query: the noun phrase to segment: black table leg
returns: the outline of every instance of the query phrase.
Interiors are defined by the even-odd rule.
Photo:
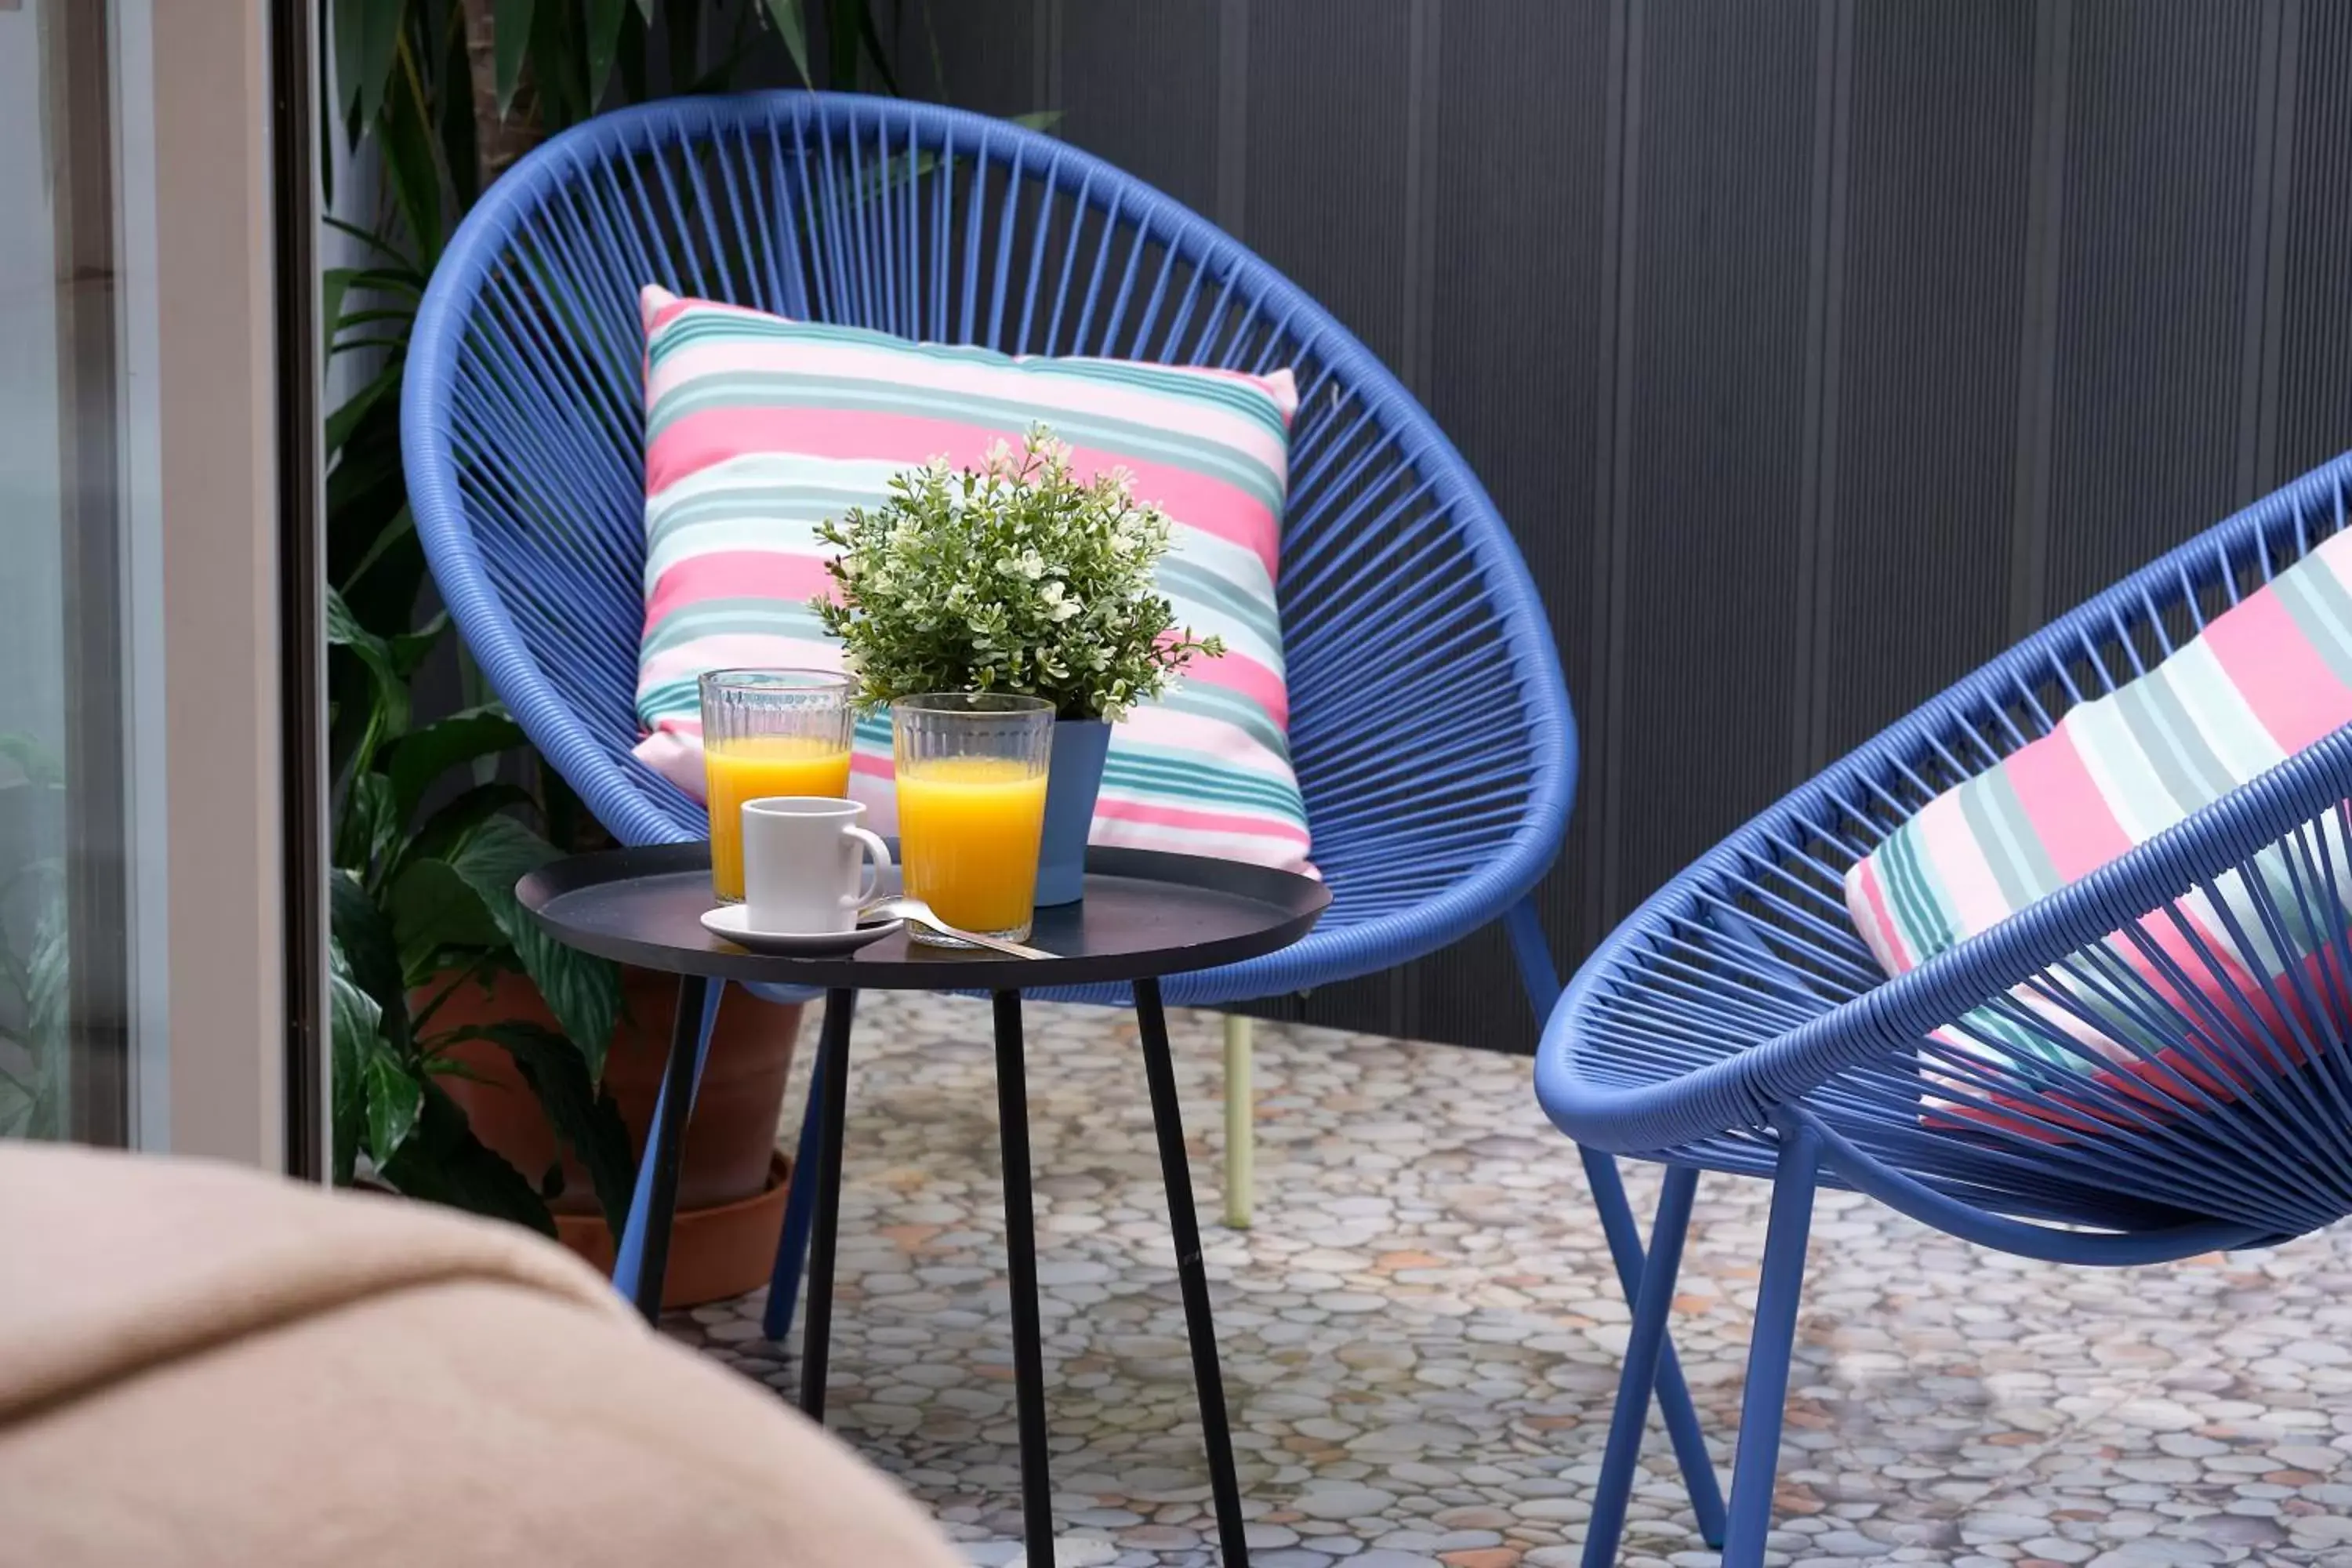
[[[1134,997],[1163,1174],[1189,1341],[1200,1402],[1220,1540],[1228,1568],[1246,1568],[1247,1552],[1244,1524],[1189,1169],[1168,1033],[1157,981],[1144,978],[1134,983]]]
[[[650,1323],[659,1318],[684,1142],[694,1094],[695,1068],[709,983],[704,977],[685,974],[680,981],[671,1043],[664,1071],[662,1117],[634,1304]]]
[[[1046,1565],[1055,1561],[1045,1405],[1020,993],[1002,990],[993,994],[1001,1143],[1013,1319],[1025,1558],[1031,1564]]]
[[[853,989],[827,990],[822,1026],[816,1090],[820,1095],[818,1169],[806,1174],[818,1184],[808,1270],[808,1300],[803,1329],[801,1408],[810,1420],[824,1422],[839,1210],[850,1037],[856,994]],[[803,1179],[803,1173],[794,1172],[793,1180]]]

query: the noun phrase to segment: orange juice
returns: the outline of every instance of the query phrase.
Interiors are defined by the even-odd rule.
[[[912,773],[902,767],[895,783],[906,889],[950,923],[983,933],[1026,932],[1031,919],[1047,783],[1045,773],[1013,759],[967,755],[927,761]]]
[[[709,813],[714,890],[719,899],[740,901],[743,896],[741,805],[748,800],[775,796],[846,796],[850,763],[850,751],[814,737],[767,735],[737,738],[705,751],[706,784]]]

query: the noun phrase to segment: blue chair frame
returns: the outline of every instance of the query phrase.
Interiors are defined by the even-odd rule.
[[[402,418],[410,500],[442,595],[484,674],[537,747],[618,839],[633,845],[702,837],[703,808],[631,757],[643,548],[640,284],[794,315],[1026,353],[1097,353],[1297,374],[1301,392],[1280,583],[1293,703],[1292,751],[1335,904],[1311,936],[1283,953],[1169,981],[1170,1002],[1207,1006],[1306,991],[1422,957],[1502,918],[1538,1018],[1559,991],[1530,891],[1556,858],[1572,799],[1575,731],[1549,626],[1514,541],[1468,467],[1408,393],[1352,335],[1274,269],[1178,203],[1082,151],[1010,124],[941,107],[852,96],[784,92],[658,102],[603,116],[550,140],[496,183],[467,217],[436,271],[413,333]],[[1706,1450],[1669,1348],[1658,1387],[1711,1539],[1722,1511]],[[1585,1167],[1628,1296],[1643,1276],[1642,1245],[1613,1161],[1588,1153]],[[796,1200],[770,1297],[771,1331],[788,1322],[808,1220]],[[635,1294],[656,1155],[649,1149],[615,1278]],[[1442,692],[1441,721],[1402,744],[1399,692]],[[696,1082],[719,989],[713,987],[697,1045]],[[1102,987],[1074,999],[1123,1003],[1125,988]]]
[[[1699,1170],[1769,1173],[1774,1183],[1722,1562],[1743,1568],[1762,1563],[1814,1191],[1822,1183],[1847,1186],[1965,1240],[2042,1260],[2117,1267],[2284,1241],[2352,1214],[2352,725],[2336,731],[2059,892],[1895,979],[1885,979],[1844,913],[1842,873],[1931,797],[2052,729],[2068,708],[2137,678],[2219,613],[2346,525],[2352,456],[2334,460],[2148,565],[1934,699],[1763,813],[1649,899],[1589,959],[1549,1018],[1538,1057],[1537,1093],[1553,1123],[1587,1148],[1667,1163],[1584,1559],[1589,1568],[1614,1561]],[[2130,1052],[2138,1086],[2130,1091],[2067,1025],[2095,1030]],[[2314,963],[2269,977],[2263,952],[2290,948],[2293,931],[2315,932]],[[1998,1049],[2000,1031],[2023,1031],[2065,1059],[2022,1061]],[[2194,900],[2221,934],[2183,943],[2182,900]]]

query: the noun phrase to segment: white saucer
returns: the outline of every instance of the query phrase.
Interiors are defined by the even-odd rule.
[[[704,928],[714,935],[756,952],[786,956],[836,955],[856,951],[901,929],[904,921],[895,920],[861,926],[846,932],[785,932],[757,931],[749,927],[747,908],[740,904],[728,904],[705,911],[699,918]]]

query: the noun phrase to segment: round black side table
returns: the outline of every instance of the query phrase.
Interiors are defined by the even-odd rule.
[[[1264,955],[1304,937],[1330,901],[1327,887],[1306,877],[1237,863],[1140,850],[1090,849],[1084,902],[1039,911],[1029,943],[1057,956],[1044,962],[910,944],[902,932],[845,955],[814,959],[756,954],[709,934],[698,918],[712,905],[707,842],[606,851],[555,861],[522,879],[520,900],[557,940],[589,953],[683,976],[666,1074],[662,1118],[636,1303],[651,1318],[658,1309],[707,986],[710,979],[824,988],[816,1209],[809,1265],[801,1406],[814,1420],[824,1416],[852,1016],[859,989],[988,991],[992,996],[1025,1540],[1050,1554],[1053,1531],[1021,1006],[1023,992],[1117,982],[1132,984],[1224,1560],[1247,1563],[1240,1498],[1159,978]]]

